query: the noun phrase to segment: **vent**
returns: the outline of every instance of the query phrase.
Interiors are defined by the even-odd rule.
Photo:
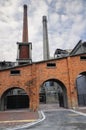
[[[11,70],[10,73],[12,75],[19,75],[20,74],[20,70]]]
[[[86,60],[86,56],[80,56],[81,61],[82,60]]]
[[[47,63],[47,67],[56,67],[56,63]]]

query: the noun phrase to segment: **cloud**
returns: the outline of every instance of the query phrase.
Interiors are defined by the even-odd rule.
[[[70,0],[66,2],[66,7],[65,5],[67,14],[75,14],[73,15],[78,14],[82,13],[83,7],[83,3],[84,5],[83,0],[82,1],[80,0],[76,0],[74,1]]]
[[[0,3],[0,50],[0,60],[8,60],[15,61],[17,57],[17,47],[16,43],[17,41],[21,42],[22,41],[22,37],[23,13],[23,4],[27,4],[28,6],[28,23],[29,37],[29,41],[32,42],[33,48],[32,52],[33,60],[34,61],[42,60],[43,58],[43,37],[42,30],[43,32],[42,17],[44,15],[48,16],[47,17],[48,30],[49,42],[50,53],[51,57],[53,56],[55,51],[57,48],[66,49],[72,49],[78,42],[81,38],[85,38],[81,40],[86,40],[85,36],[86,32],[86,7],[85,9],[86,1],[84,0],[39,0],[14,0],[16,1],[8,0],[1,0]]]

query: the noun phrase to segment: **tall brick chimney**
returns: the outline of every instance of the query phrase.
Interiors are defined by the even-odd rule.
[[[17,42],[18,46],[18,58],[17,59],[19,64],[22,64],[31,63],[32,59],[31,53],[32,47],[32,43],[30,42],[28,42],[28,23],[27,10],[27,5],[24,5],[23,21],[23,31],[22,38],[22,42]]]
[[[28,25],[27,12],[27,5],[24,5],[24,10],[23,23],[23,33],[22,42],[28,42]]]

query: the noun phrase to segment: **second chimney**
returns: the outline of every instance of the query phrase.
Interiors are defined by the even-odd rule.
[[[49,53],[49,47],[48,42],[48,38],[47,25],[47,17],[45,16],[43,16],[43,58],[44,60],[48,60],[50,58]]]

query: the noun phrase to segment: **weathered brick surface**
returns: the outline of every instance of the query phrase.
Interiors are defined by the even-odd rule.
[[[66,88],[67,92],[68,103],[68,107],[77,107],[77,94],[76,83],[76,79],[79,74],[83,72],[86,72],[86,62],[85,60],[81,61],[80,58],[80,56],[73,56],[75,57],[70,57],[66,58],[48,61],[44,62],[34,63],[31,65],[29,65],[18,67],[13,68],[16,69],[20,70],[20,75],[10,75],[10,71],[11,69],[0,71],[0,96],[8,89],[14,87],[18,87],[24,89],[25,91],[28,95],[30,99],[30,109],[36,110],[38,108],[39,104],[39,94],[40,88],[44,82],[51,79],[56,79],[54,80],[59,81],[63,83]],[[52,62],[56,63],[56,67],[52,67],[52,68],[47,67],[47,63],[50,63],[48,62],[52,63]]]

